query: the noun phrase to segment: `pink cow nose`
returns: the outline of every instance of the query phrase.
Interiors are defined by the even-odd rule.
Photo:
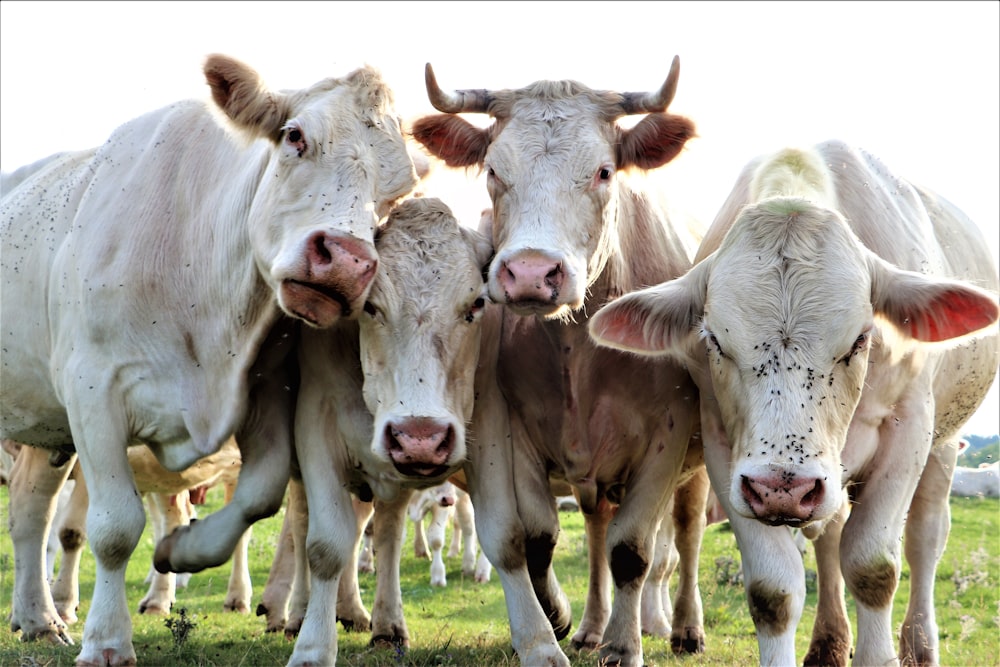
[[[329,287],[342,293],[348,303],[355,301],[366,289],[376,273],[377,265],[377,257],[371,244],[350,236],[334,234],[320,230],[313,233],[306,242],[306,256],[309,274],[315,283]]]
[[[804,478],[777,474],[772,476],[762,477],[742,476],[741,493],[756,518],[761,521],[773,525],[800,525],[809,521],[824,498],[824,481],[819,478]]]
[[[444,474],[447,470],[447,462],[454,448],[454,432],[449,424],[431,418],[413,417],[397,422],[390,422],[386,425],[385,436],[390,457],[397,470],[405,475],[429,477]]]
[[[565,277],[561,263],[543,254],[536,252],[522,252],[502,262],[499,268],[498,280],[508,302],[514,303],[528,301],[547,303],[556,301],[560,293]]]

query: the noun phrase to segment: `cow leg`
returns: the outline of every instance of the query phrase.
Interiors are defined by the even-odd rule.
[[[89,499],[86,486],[75,463],[69,480],[72,484],[72,492],[63,510],[57,532],[62,556],[58,573],[54,578],[51,588],[53,602],[59,614],[68,625],[77,622],[76,613],[79,607],[79,566],[86,538],[86,514],[89,503]]]
[[[761,665],[797,665],[795,649],[795,631],[802,614],[805,598],[805,575],[802,557],[793,540],[790,532],[784,527],[770,527],[735,513],[729,499],[731,472],[730,462],[731,448],[720,421],[702,404],[702,434],[706,467],[718,500],[730,522],[741,554],[745,588],[750,611],[756,629]]]
[[[288,662],[288,667],[327,664],[334,665],[337,661],[337,617],[336,612],[339,584],[344,568],[352,562],[351,550],[357,542],[356,517],[350,493],[339,483],[331,483],[330,471],[335,469],[332,457],[323,438],[297,438],[296,447],[308,509],[308,526],[304,550],[296,542],[295,551],[308,557],[308,567],[296,574],[309,577],[309,598],[307,608],[293,652]],[[305,414],[316,414],[310,410]]]
[[[473,417],[472,437],[468,438],[469,462],[464,469],[475,513],[475,523],[481,547],[496,570],[504,591],[513,646],[522,664],[543,667],[569,667],[569,661],[558,644],[551,622],[542,609],[531,585],[526,558],[526,532],[518,514],[513,475],[514,457],[506,402],[491,376],[484,380],[482,370],[477,377],[477,399]],[[484,323],[484,342],[480,360],[480,369],[495,369],[496,359],[495,338],[489,343],[487,332],[497,332],[499,328],[487,329],[486,324],[500,313],[499,309],[488,309]],[[570,617],[566,615],[564,633],[568,631]]]
[[[571,639],[571,646],[576,649],[596,650],[601,642],[611,610],[612,581],[605,548],[608,523],[615,512],[608,500],[601,498],[593,512],[584,514],[584,523],[587,540],[589,569],[587,597],[579,626]]]
[[[425,517],[421,516],[418,518],[413,518],[412,521],[414,529],[414,556],[419,559],[424,559],[429,557],[429,553],[426,534],[423,521]]]
[[[381,563],[376,572],[376,588],[372,614],[372,645],[409,646],[409,637],[403,613],[399,570],[407,505],[413,490],[403,488],[396,499],[390,502],[376,501],[374,519],[374,549]]]
[[[374,553],[372,546],[372,539],[373,525],[370,519],[363,529],[361,541],[361,551],[358,562],[358,567],[359,571],[370,573],[375,573],[376,567]]]
[[[292,533],[292,505],[293,492],[289,489],[287,505],[271,566],[261,599],[256,609],[256,616],[266,616],[267,632],[279,632],[285,629],[288,619],[288,607],[294,580],[297,575],[295,564],[295,552]]]
[[[656,534],[654,545],[654,556],[642,588],[640,608],[641,630],[643,634],[669,639],[671,630],[670,618],[674,612],[668,586],[669,579],[675,570],[679,561],[679,554],[675,545],[675,529],[671,516],[675,498],[671,498],[665,518],[661,522]]]
[[[673,497],[672,525],[675,529],[674,544],[679,560],[679,573],[677,589],[672,606],[671,635],[671,646],[674,654],[700,653],[705,651],[704,615],[698,577],[700,551],[706,526],[706,509],[710,487],[708,476],[704,466],[699,462],[695,473],[680,485]],[[663,587],[663,594],[668,596],[667,581],[674,568],[669,568]]]
[[[374,503],[363,501],[352,495],[352,502],[356,520],[356,539],[354,547],[351,552],[353,560],[345,566],[339,582],[337,605],[337,619],[347,631],[367,632],[371,630],[371,617],[365,607],[361,598],[358,578],[360,545],[364,531],[373,515]]]
[[[840,555],[846,586],[856,601],[858,638],[853,660],[854,665],[898,665],[892,621],[892,605],[901,569],[900,545],[907,513],[923,469],[927,464],[934,427],[932,416],[926,408],[926,393],[915,391],[895,405],[895,414],[884,420],[878,429],[877,455],[870,464],[867,479],[879,481],[862,485],[843,530]],[[943,545],[943,540],[932,529],[926,537],[915,531],[915,548],[921,539],[929,539],[932,552]],[[850,449],[853,438],[869,438],[876,434],[856,430],[852,423],[846,450]],[[913,517],[920,529],[929,527],[920,518],[921,505]],[[899,452],[907,452],[906,466],[901,459]],[[930,561],[936,563],[939,552]]]
[[[292,397],[286,388],[290,381],[280,371],[264,376],[268,379],[252,390],[247,417],[239,432],[235,434],[241,455],[241,466],[235,491],[230,502],[216,512],[188,526],[181,527],[158,543],[154,555],[154,564],[159,572],[196,572],[225,563],[232,555],[240,539],[250,526],[257,521],[274,515],[281,507],[291,471],[292,435],[289,426],[293,421]]]
[[[475,514],[471,499],[467,492],[458,490],[457,495],[458,499],[456,503],[455,524],[453,535],[461,538],[462,546],[462,571],[465,576],[472,576],[476,583],[487,583],[490,579],[492,566],[480,548],[475,526]]]
[[[291,596],[288,606],[288,618],[284,630],[285,637],[290,639],[300,634],[311,596],[311,583],[312,579],[307,548],[309,522],[306,492],[301,480],[293,479],[289,480],[288,489],[289,497],[285,516],[290,517],[290,530],[292,543],[293,573],[290,592]]]
[[[231,611],[248,615],[252,596],[252,583],[249,570],[248,553],[248,548],[252,533],[252,526],[241,535],[233,554],[230,577],[228,582],[227,595],[222,608],[226,611]],[[225,501],[227,505],[232,501],[236,486],[236,480],[224,482]]]
[[[846,667],[850,658],[853,638],[845,601],[845,588],[839,554],[842,531],[849,512],[849,503],[845,502],[838,514],[825,522],[820,535],[814,537],[813,542],[817,564],[818,584],[818,602],[810,646],[803,663],[804,667]]]
[[[443,507],[435,503],[431,511],[431,521],[427,531],[428,546],[431,552],[430,582],[432,586],[447,587],[446,567],[443,556],[446,534],[446,530],[449,520],[454,514],[454,506]]]
[[[186,505],[187,490],[177,495],[154,493],[147,494],[150,504],[150,513],[153,524],[154,540],[158,541],[178,527],[189,523]],[[148,592],[139,604],[138,610],[139,614],[160,615],[168,615],[176,598],[176,574],[172,572],[162,573],[153,571]]]
[[[53,602],[45,570],[46,566],[45,548],[59,492],[74,466],[73,459],[56,468],[48,463],[51,452],[28,446],[22,446],[15,460],[9,482],[9,509],[8,524],[14,552],[14,589],[10,627],[13,632],[21,631],[23,640],[43,639],[55,644],[68,645],[73,643],[66,632],[67,628]]]
[[[950,505],[949,500],[951,481],[957,457],[958,445],[956,441],[935,444],[930,454],[910,506],[905,526],[906,536],[904,543],[905,555],[910,568],[910,596],[900,636],[900,658],[903,665],[938,665],[939,643],[934,603],[934,589],[936,568],[945,548],[950,528]]]

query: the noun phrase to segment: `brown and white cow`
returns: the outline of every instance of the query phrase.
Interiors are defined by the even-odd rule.
[[[486,293],[482,270],[493,253],[488,238],[460,225],[440,199],[415,197],[400,204],[378,232],[375,243],[381,262],[359,321],[343,321],[328,331],[303,330],[299,354],[301,377],[295,426],[295,445],[308,511],[308,532],[305,543],[311,580],[309,603],[289,665],[336,663],[338,586],[343,576],[355,577],[361,528],[351,495],[375,504],[374,548],[383,562],[392,566],[378,568],[375,600],[371,613],[372,641],[407,645],[409,640],[403,613],[398,568],[407,503],[413,490],[439,484],[466,465],[466,425],[473,412],[473,386]]]
[[[321,329],[360,312],[378,264],[372,240],[379,217],[417,185],[393,104],[392,93],[376,71],[368,67],[294,91],[270,91],[251,68],[226,56],[212,55],[203,68],[214,102],[182,101],[125,123],[101,147],[52,159],[3,196],[0,213],[4,383],[0,387],[0,436],[35,446],[78,453],[91,496],[86,526],[97,563],[97,582],[78,660],[79,664],[132,664],[136,660],[124,586],[125,565],[141,534],[145,516],[128,464],[125,448],[139,441],[148,445],[167,469],[180,470],[218,449],[234,434],[240,445],[243,465],[233,502],[157,548],[158,570],[193,571],[224,562],[251,523],[278,510],[289,475],[294,401],[294,340],[301,321]],[[33,489],[49,500],[63,483],[61,477]],[[14,512],[10,531],[16,545],[26,527]],[[50,614],[47,633],[58,635],[64,625]]]
[[[665,112],[675,92],[680,62],[676,59],[661,89],[649,94],[597,91],[575,81],[540,81],[516,90],[442,92],[428,64],[426,82],[431,103],[445,114],[422,117],[413,124],[413,137],[449,166],[484,169],[492,205],[490,228],[496,254],[488,271],[489,295],[502,309],[489,313],[484,330],[468,478],[480,540],[504,587],[513,643],[523,665],[566,665],[568,660],[557,642],[571,629],[570,607],[550,565],[560,526],[549,477],[574,486],[586,516],[589,542],[598,545],[591,569],[591,590],[574,645],[600,649],[602,662],[641,665],[640,594],[654,554],[654,536],[681,477],[701,464],[700,446],[691,448],[692,461],[684,462],[698,425],[697,391],[683,366],[669,359],[650,363],[635,356],[597,347],[586,333],[588,317],[612,297],[683,274],[690,267],[688,225],[670,217],[655,194],[627,176],[664,165],[678,155],[695,131],[690,119]],[[673,631],[675,646],[703,643],[700,605],[679,605],[696,617],[676,616]],[[495,121],[489,128],[474,127],[458,113],[488,113]],[[616,120],[631,113],[644,115],[635,127],[626,130]],[[695,558],[704,526],[703,511],[699,526],[694,526]]]
[[[761,664],[795,664],[794,637],[805,594],[802,561],[785,526],[803,526],[816,541],[818,567],[843,578],[856,601],[858,634],[854,665],[896,664],[891,611],[901,565],[901,543],[911,570],[911,595],[901,633],[898,659],[907,664],[936,664],[939,656],[933,601],[934,570],[946,543],[949,523],[948,491],[961,427],[981,402],[997,371],[997,269],[975,224],[949,201],[894,174],[874,156],[834,140],[806,149],[786,149],[748,164],[706,236],[695,267],[683,277],[618,299],[591,319],[591,332],[603,344],[653,355],[672,354],[686,359],[700,388],[705,456],[712,483],[731,521],[742,553],[748,599],[757,630]],[[845,664],[850,651],[850,631],[842,594],[829,613],[819,614],[806,664]]]

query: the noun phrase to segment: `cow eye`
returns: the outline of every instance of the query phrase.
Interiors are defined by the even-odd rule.
[[[840,359],[845,365],[849,365],[851,358],[865,349],[868,344],[870,336],[870,330],[866,330],[859,335],[855,340],[849,352]]]
[[[363,308],[364,312],[373,317],[377,316],[377,310],[373,304],[369,301],[365,301]]]
[[[602,166],[597,173],[597,177],[600,182],[609,182],[613,174],[612,168],[608,166]]]
[[[300,130],[292,128],[288,133],[288,141],[291,143],[297,143],[302,140],[302,135]]]
[[[472,304],[466,313],[465,317],[465,321],[470,323],[474,321],[478,315],[478,314],[482,312],[485,306],[485,299],[482,297],[478,297]]]

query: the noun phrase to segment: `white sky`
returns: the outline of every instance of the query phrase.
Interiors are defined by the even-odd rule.
[[[745,161],[782,145],[840,138],[867,148],[904,176],[931,187],[963,208],[982,227],[995,258],[1000,244],[1000,2],[427,2],[32,2],[4,0],[0,4],[0,168],[6,172],[55,152],[99,145],[123,121],[182,98],[208,96],[200,68],[205,54],[218,51],[245,60],[274,88],[300,88],[327,76],[339,76],[367,62],[378,67],[395,91],[398,109],[406,118],[433,111],[426,98],[422,68],[430,61],[443,88],[516,88],[540,79],[576,79],[592,87],[631,91],[653,90],[663,82],[675,53],[681,57],[681,80],[671,110],[692,117],[700,135],[658,178],[676,203],[710,223]],[[443,197],[466,223],[476,224],[486,188],[479,182]],[[991,435],[1000,431],[997,386],[966,431]]]

